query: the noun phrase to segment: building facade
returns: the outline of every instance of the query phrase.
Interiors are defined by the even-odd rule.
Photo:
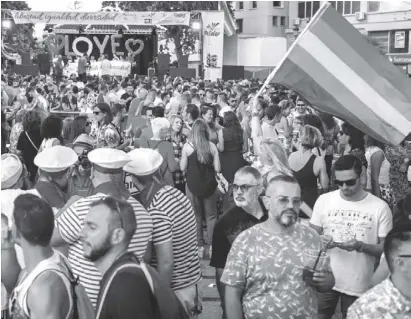
[[[398,66],[401,71],[407,74],[411,74],[411,2],[407,1],[393,2],[395,1],[330,1],[331,5],[339,12],[356,28],[363,34],[369,38],[372,43],[378,47],[381,52],[386,55],[388,59]],[[287,47],[291,44],[320,7],[323,1],[299,1],[289,3],[289,24],[286,31]]]

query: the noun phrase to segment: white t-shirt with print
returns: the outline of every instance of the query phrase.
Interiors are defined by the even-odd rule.
[[[354,238],[367,244],[378,244],[378,237],[385,237],[392,228],[392,214],[390,209],[386,202],[369,193],[363,200],[356,202],[351,202],[342,198],[338,189],[336,191],[321,195],[314,206],[313,213],[310,223],[316,226],[323,228],[323,233],[333,237],[334,242],[346,242]],[[333,248],[328,251],[330,257],[332,270],[335,277],[335,283],[334,290],[353,296],[358,296],[367,291],[374,271],[375,257],[354,251],[350,252],[337,248]]]

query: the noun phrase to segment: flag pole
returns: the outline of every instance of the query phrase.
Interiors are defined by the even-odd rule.
[[[311,25],[315,23],[323,13],[331,4],[328,2],[324,2],[320,8],[316,13],[312,19],[311,19],[297,38],[292,44],[283,57],[273,70],[269,75],[261,88],[258,92],[254,99],[254,104],[265,88],[271,81],[288,56],[292,50],[298,43],[299,41],[311,26]]]

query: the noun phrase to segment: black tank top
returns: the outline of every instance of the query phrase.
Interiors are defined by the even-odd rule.
[[[317,200],[318,196],[317,177],[314,173],[314,163],[317,156],[313,154],[304,166],[304,167],[297,171],[293,171],[294,176],[297,180],[301,188],[302,200],[312,209],[316,200]],[[307,218],[308,216],[302,213],[299,214],[303,214],[301,217]]]
[[[187,177],[187,186],[191,193],[195,196],[199,198],[205,199],[211,196],[215,192],[217,185],[213,163],[207,164],[200,163],[198,160],[196,149],[192,154],[188,156]]]

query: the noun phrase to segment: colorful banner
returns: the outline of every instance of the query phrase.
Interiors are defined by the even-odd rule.
[[[367,134],[384,143],[396,145],[402,142],[411,131],[411,80],[406,76],[383,55],[353,26],[327,2],[317,12],[293,44],[282,60],[268,77],[260,93],[268,83],[274,83],[281,84],[296,92],[319,110],[341,118]]]
[[[223,55],[224,37],[224,11],[203,11],[202,13],[201,11],[202,21],[203,54],[204,72],[204,79],[214,81],[222,78]]]
[[[119,76],[126,77],[130,75],[131,71],[131,62],[111,60],[111,68],[109,72],[109,76]],[[64,75],[69,77],[73,74],[78,75],[77,70],[78,72],[78,66],[77,62],[73,62],[75,63],[70,63],[64,68],[63,73]],[[91,63],[90,68],[88,72],[90,75],[94,75],[101,76],[101,62],[96,61]]]
[[[184,25],[188,26],[190,22],[190,12],[76,12],[52,12],[30,11],[21,11],[11,10],[12,16],[16,24],[21,24],[30,23],[34,24],[38,23],[55,24],[66,24],[73,25],[82,24],[115,25],[120,24],[129,25],[144,25],[148,26],[153,25]]]

